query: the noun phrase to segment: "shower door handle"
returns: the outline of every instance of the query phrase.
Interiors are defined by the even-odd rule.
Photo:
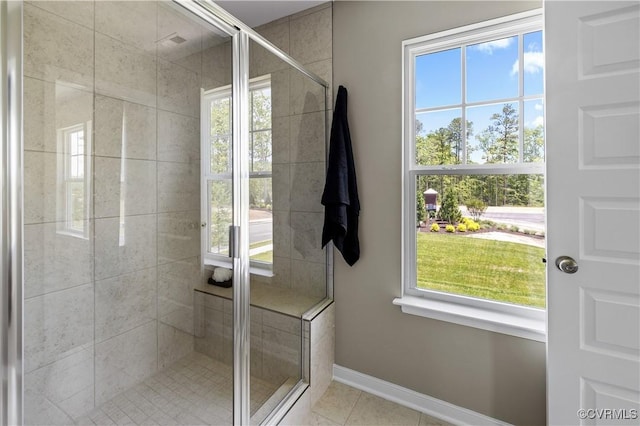
[[[239,258],[239,248],[238,244],[240,227],[231,225],[229,228],[229,257],[234,258]]]

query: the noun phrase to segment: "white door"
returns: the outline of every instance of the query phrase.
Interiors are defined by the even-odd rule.
[[[551,425],[597,424],[640,424],[640,237],[640,2],[587,1],[583,2],[545,1],[546,94],[548,247],[548,420]],[[554,263],[559,256],[569,256],[576,260],[579,270],[573,274],[560,271]]]

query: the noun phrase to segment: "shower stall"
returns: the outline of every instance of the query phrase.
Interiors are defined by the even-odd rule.
[[[2,387],[0,391],[2,424],[276,424],[313,383],[313,353],[328,340],[312,341],[330,321],[313,322],[332,309],[332,252],[321,248],[323,209],[320,202],[326,168],[327,121],[331,92],[328,83],[300,63],[210,0],[152,1],[0,2],[0,43],[2,50],[2,255]],[[231,279],[213,280],[230,270]],[[331,16],[329,5],[316,13]]]

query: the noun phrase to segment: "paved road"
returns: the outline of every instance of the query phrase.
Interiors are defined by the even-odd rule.
[[[260,219],[260,220],[249,221],[250,237],[250,244],[261,241],[270,240],[272,239],[272,219]]]
[[[545,217],[543,208],[531,207],[488,207],[486,212],[482,215],[482,219],[490,220],[508,225],[516,225],[526,229],[537,231],[545,231]],[[470,216],[467,211],[465,206],[460,206],[463,215]]]

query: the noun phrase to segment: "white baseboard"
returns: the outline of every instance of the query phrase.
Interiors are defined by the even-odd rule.
[[[414,391],[380,379],[334,364],[333,371],[335,381],[339,382],[413,409],[456,425],[479,425],[505,426],[510,424],[490,417]]]

